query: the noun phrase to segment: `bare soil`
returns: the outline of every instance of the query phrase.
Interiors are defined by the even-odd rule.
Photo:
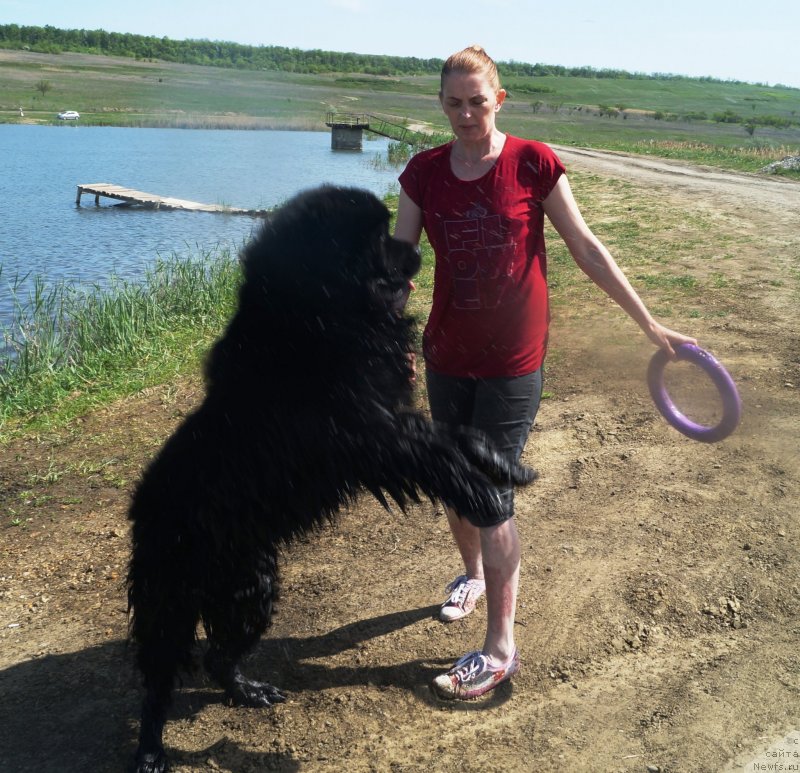
[[[541,481],[518,494],[518,519],[524,551],[516,636],[523,660],[521,674],[484,700],[463,704],[438,703],[427,686],[433,676],[483,641],[484,607],[465,621],[445,626],[435,619],[445,584],[460,570],[441,512],[427,504],[407,514],[385,512],[369,497],[315,537],[285,550],[283,596],[275,624],[247,663],[248,670],[287,689],[290,701],[271,710],[230,709],[201,673],[187,677],[177,696],[165,739],[176,771],[564,771],[753,771],[755,757],[770,748],[766,762],[800,765],[800,569],[800,524],[798,274],[800,267],[800,184],[612,154],[559,149],[569,167],[625,181],[669,209],[701,210],[721,239],[734,240],[735,256],[715,269],[732,279],[723,291],[731,315],[688,318],[676,309],[675,327],[694,335],[725,362],[739,386],[746,410],[737,433],[715,446],[693,442],[669,427],[655,411],[643,379],[651,347],[622,313],[594,294],[581,309],[557,307],[544,402],[524,457],[541,472]],[[84,417],[65,430],[0,445],[0,769],[11,771],[124,771],[135,748],[140,691],[126,639],[125,573],[129,547],[126,515],[129,493],[146,461],[201,395],[197,379],[153,389]]]

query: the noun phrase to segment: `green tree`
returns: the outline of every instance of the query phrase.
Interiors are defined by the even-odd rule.
[[[51,91],[53,87],[51,82],[45,79],[41,79],[36,83],[35,88],[41,94],[43,98],[47,93],[47,92]]]

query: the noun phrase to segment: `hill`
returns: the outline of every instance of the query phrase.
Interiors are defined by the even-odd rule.
[[[127,33],[108,32],[104,30],[60,29],[49,25],[44,27],[8,24],[0,26],[0,47],[46,53],[87,53],[241,69],[273,70],[307,73],[331,72],[394,75],[439,74],[443,59],[362,54],[321,50],[306,50],[276,46],[252,46],[229,41],[199,39],[177,40]],[[499,63],[503,75],[547,76],[563,76],[601,79],[672,80],[697,80],[708,83],[731,82],[710,78],[693,79],[683,75],[633,73],[616,69],[596,69],[588,66],[569,67],[547,64],[507,61]]]
[[[323,130],[326,111],[377,113],[398,122],[427,125],[433,130],[447,130],[437,99],[440,60],[250,46],[212,41],[178,41],[106,32],[0,25],[0,122],[55,123],[59,110],[79,110],[81,124],[152,127]],[[509,94],[500,124],[506,131],[548,142],[659,155],[752,171],[788,155],[800,155],[800,89],[663,74],[652,75],[503,61],[500,71]]]

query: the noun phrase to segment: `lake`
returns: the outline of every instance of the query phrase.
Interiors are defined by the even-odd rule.
[[[249,209],[275,207],[300,190],[323,183],[360,186],[380,195],[397,191],[397,170],[374,162],[385,158],[389,140],[364,140],[364,151],[332,151],[328,132],[183,130],[86,127],[72,125],[46,126],[0,125],[0,201],[0,329],[8,325],[13,308],[11,286],[19,276],[41,276],[50,283],[62,280],[102,284],[112,275],[136,279],[159,256],[195,254],[221,246],[237,251],[260,221],[246,216],[119,207],[109,198],[96,207],[93,195],[84,195],[80,207],[75,202],[78,184],[106,182],[164,196]],[[23,300],[30,281],[23,285]]]

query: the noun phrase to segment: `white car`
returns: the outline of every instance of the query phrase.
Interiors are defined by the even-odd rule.
[[[69,110],[60,112],[57,116],[59,120],[76,120],[80,118],[80,114],[75,111]]]

